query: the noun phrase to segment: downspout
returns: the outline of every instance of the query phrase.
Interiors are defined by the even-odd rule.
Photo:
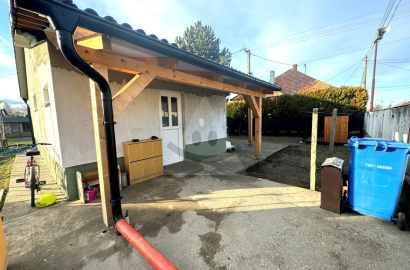
[[[104,129],[106,141],[107,156],[108,170],[109,176],[112,212],[115,224],[115,229],[121,233],[141,254],[155,269],[177,269],[174,265],[131,226],[127,222],[122,215],[121,204],[121,200],[118,175],[117,170],[117,156],[116,149],[113,112],[111,91],[108,83],[103,76],[86,63],[78,54],[75,49],[73,35],[70,31],[64,30],[56,30],[57,39],[62,53],[69,63],[70,63],[91,79],[97,83],[102,93],[103,113]]]

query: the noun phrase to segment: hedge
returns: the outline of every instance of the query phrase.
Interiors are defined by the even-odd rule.
[[[319,112],[331,112],[335,107],[339,113],[348,113],[352,114],[357,113],[364,113],[366,110],[366,106],[368,99],[368,94],[367,90],[361,87],[343,86],[341,87],[330,87],[325,89],[300,92],[292,96],[290,95],[285,95],[270,97],[263,99],[262,106],[262,110],[263,118],[296,118],[300,117],[303,111],[311,111],[315,108],[319,108]],[[227,115],[235,119],[244,119],[247,115],[248,106],[244,100],[239,101],[232,101],[227,103]]]

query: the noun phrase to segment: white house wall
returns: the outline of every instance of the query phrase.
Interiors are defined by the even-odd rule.
[[[187,145],[219,139],[226,138],[226,100],[225,96],[216,95],[208,96],[203,96],[185,93],[183,98],[184,110],[184,143]]]

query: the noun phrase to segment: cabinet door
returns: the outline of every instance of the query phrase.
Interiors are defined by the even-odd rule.
[[[152,146],[150,142],[146,142],[148,143],[141,143],[133,144],[129,146],[129,151],[130,161],[132,162],[137,160],[146,159],[152,157]]]
[[[144,173],[144,169],[140,161],[138,161],[130,164],[130,180],[141,177],[145,175]]]
[[[163,161],[162,156],[157,157],[153,158],[153,165],[152,163],[153,169],[153,173],[158,172],[163,170]]]
[[[153,141],[152,144],[152,156],[161,156],[162,154],[162,141],[160,140],[158,141]]]

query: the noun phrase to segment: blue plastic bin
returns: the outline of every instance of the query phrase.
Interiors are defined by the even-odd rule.
[[[409,155],[410,146],[406,143],[389,140],[368,138],[359,139],[353,136],[349,141],[351,153],[348,189],[348,204],[356,211],[362,214],[372,216],[383,220],[390,221],[392,217],[396,217],[397,213],[397,208]]]

